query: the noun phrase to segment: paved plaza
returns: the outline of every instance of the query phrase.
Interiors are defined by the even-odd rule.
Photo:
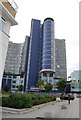
[[[25,113],[21,113],[23,114],[19,113],[11,114],[13,113],[7,113],[3,111],[2,113],[2,117],[5,118],[34,118],[41,117],[45,118],[43,117],[58,118],[79,118],[79,98],[74,98],[76,99],[70,102],[72,103],[68,104],[68,101],[62,101],[64,102],[60,101],[62,102],[57,101],[59,102],[53,102],[44,106],[39,107],[39,108],[32,111]],[[61,108],[62,106],[66,106],[67,107],[63,109]]]

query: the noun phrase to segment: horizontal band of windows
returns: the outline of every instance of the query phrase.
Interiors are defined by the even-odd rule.
[[[54,45],[50,46],[44,46],[44,44],[41,48],[41,53],[43,49],[50,49],[53,50],[51,49],[55,50],[55,46]]]
[[[42,69],[49,69],[53,70],[55,69],[50,66],[42,66]]]
[[[47,20],[44,22],[44,26],[47,25],[53,24],[55,23],[49,20]]]
[[[41,62],[43,66],[44,65],[54,65],[54,62],[51,62],[51,60],[45,60]]]
[[[48,54],[42,53],[41,56],[42,58],[47,57],[51,57],[51,58],[55,57],[55,54],[54,53]]]
[[[42,69],[51,69],[51,66],[42,66]]]
[[[43,49],[50,47],[53,49],[55,48],[54,44],[49,43],[51,44],[50,45],[48,44],[43,44]]]
[[[42,65],[46,66],[44,65],[50,65],[51,67],[55,65],[52,63],[44,63],[43,61]]]
[[[45,21],[44,23],[44,27],[48,25],[51,25],[51,21]]]
[[[54,34],[52,33],[45,33],[43,37],[49,37],[47,38],[51,37],[54,37]]]
[[[55,53],[54,50],[55,52],[55,48],[53,47],[49,48],[51,47],[45,47],[47,46],[44,47],[41,49],[40,54],[41,54],[45,51],[52,51],[50,52]]]
[[[43,31],[44,35],[47,34],[52,34],[53,35],[54,34],[54,30],[48,29],[47,29]]]
[[[54,35],[51,35],[47,34],[43,36],[43,40],[42,43],[45,39],[47,41],[51,40],[49,41],[53,40],[54,42]]]
[[[47,59],[42,59],[42,62],[46,61],[47,62],[51,62],[51,58]]]
[[[49,26],[50,28],[50,26],[53,27],[54,27],[54,23],[49,22],[48,24],[48,22],[44,24],[44,28]]]
[[[51,56],[42,56],[40,60],[45,59],[51,59]]]
[[[50,46],[48,47],[52,46],[50,47],[54,46],[54,44],[50,42],[45,42],[44,41],[43,46]]]
[[[41,59],[40,62],[40,64],[46,61],[47,61],[47,63],[51,61],[51,64],[55,64],[54,58],[52,61],[51,58],[47,59],[46,57],[45,59]]]
[[[44,34],[43,39],[43,41],[41,42],[46,41],[52,41],[53,40],[54,42],[54,36],[50,35],[46,35],[46,37]]]
[[[54,40],[50,39],[49,41],[44,40],[43,43],[44,44],[52,44],[54,47]]]
[[[54,50],[47,49],[43,49],[42,54],[54,54]]]
[[[43,54],[47,54],[45,55],[50,54],[51,57],[51,51],[43,51]]]
[[[44,27],[44,28],[43,32],[47,32],[48,31],[52,33],[53,32],[54,34],[54,28],[50,26],[51,27],[46,28],[48,27]]]
[[[42,64],[44,63],[40,64],[40,67],[47,66],[51,66],[53,69],[55,65],[51,63],[52,64]]]

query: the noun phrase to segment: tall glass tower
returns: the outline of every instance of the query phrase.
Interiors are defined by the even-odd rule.
[[[54,20],[51,18],[47,18],[44,20],[43,27],[43,35],[42,39],[41,52],[40,68],[40,75],[41,79],[45,81],[45,83],[47,83],[51,82],[52,78],[53,79],[55,71],[55,43],[54,28]]]
[[[56,69],[54,68],[56,68],[55,61],[56,63],[55,53],[57,53],[59,52],[55,50],[56,48],[55,35],[54,31],[55,33],[54,26],[54,20],[51,18],[46,18],[43,23],[42,25],[40,20],[32,19],[31,24],[30,38],[29,42],[29,46],[27,51],[28,51],[27,53],[28,59],[26,59],[26,63],[25,66],[26,64],[25,71],[26,71],[24,83],[25,84],[25,88],[24,91],[26,91],[26,90],[31,88],[32,87],[36,87],[39,79],[44,81],[45,84],[48,83],[54,84],[55,81],[54,81]],[[58,54],[57,58],[59,56]],[[59,65],[61,63],[60,61]],[[58,62],[60,59],[59,57],[59,59]],[[66,68],[65,64],[64,65]]]

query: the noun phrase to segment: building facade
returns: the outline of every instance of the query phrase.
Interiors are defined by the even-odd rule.
[[[60,78],[61,78],[61,77],[66,79],[67,81],[67,72],[66,59],[66,46],[65,39],[55,39],[55,77]]]
[[[31,24],[30,40],[29,51],[28,61],[27,65],[28,63],[27,70],[26,84],[27,86],[25,87],[30,88],[32,86],[36,86],[39,75],[38,70],[39,72],[39,52],[40,48],[39,50],[40,46],[40,20],[38,20],[32,19]]]
[[[4,69],[5,62],[7,51],[9,38],[10,38],[9,34],[10,28],[11,26],[16,25],[18,24],[15,19],[16,14],[18,7],[16,3],[12,0],[12,2],[11,2],[8,0],[3,1],[5,0],[1,0],[0,5],[0,54],[1,52],[0,59],[0,82],[2,82],[2,78]],[[0,90],[1,88],[1,83],[0,85]]]
[[[41,53],[40,60],[41,58],[40,65],[40,73],[41,79],[45,81],[46,84],[48,81],[48,84],[53,77],[54,79],[55,67],[55,43],[54,28],[54,20],[51,18],[47,18],[44,20],[43,27],[43,33],[42,42]]]
[[[71,85],[71,92],[81,92],[81,70],[77,70],[73,71],[70,75]]]
[[[8,85],[9,89],[9,91],[14,92],[18,91],[18,89],[20,85],[24,85],[24,81],[22,75],[20,74],[12,74],[8,73],[10,74],[5,74],[3,75],[2,86],[2,91],[4,89],[5,85]]]
[[[51,18],[46,18],[43,23],[42,25],[40,20],[32,19],[31,24],[30,38],[29,36],[26,36],[25,38],[25,42],[21,44],[13,43],[11,43],[16,45],[14,46],[16,47],[12,48],[12,52],[7,52],[7,56],[5,64],[5,72],[10,72],[9,71],[9,70],[7,71],[6,68],[10,69],[9,68],[8,63],[11,62],[11,67],[13,64],[14,68],[12,71],[14,70],[14,72],[11,72],[16,74],[18,72],[20,75],[21,73],[23,74],[24,84],[24,91],[26,91],[29,89],[38,87],[38,80],[44,80],[45,85],[47,83],[56,84],[57,81],[62,77],[66,79],[67,79],[66,61],[66,50],[65,41],[64,39],[60,40],[61,39],[55,39],[55,35],[54,20]],[[15,60],[17,61],[12,61],[9,56],[10,54],[11,53],[12,57],[11,57],[12,59],[14,55],[15,56],[13,60],[17,59]],[[15,63],[16,64],[18,65],[16,69]],[[9,47],[8,50],[9,51],[10,47],[10,45],[7,47]],[[16,51],[13,50],[16,49]],[[18,55],[18,59],[17,57]],[[17,62],[19,63],[16,63]]]
[[[55,82],[54,77],[55,79],[59,78],[58,79],[62,77],[66,79],[67,81],[67,76],[66,59],[66,50],[65,41],[64,39],[60,40],[61,39],[55,39],[55,35],[54,30],[55,32],[54,25],[54,20],[51,18],[46,18],[43,23],[42,25],[40,20],[32,19],[31,24],[30,41],[29,45],[28,58],[26,69],[27,70],[25,78],[25,83],[24,81],[25,87],[25,92],[28,88],[29,89],[32,87],[37,87],[38,81],[39,79],[44,80],[44,83],[50,83],[54,84]]]
[[[3,77],[2,82],[2,91],[6,83],[8,85],[11,91],[17,91],[18,87],[18,86],[21,82],[23,79],[23,82],[22,82],[25,87],[24,81],[26,74],[27,70],[26,72],[28,57],[27,58],[28,54],[29,47],[28,49],[30,37],[28,36],[26,36],[25,41],[22,43],[14,43],[10,41],[9,41],[7,53],[5,64]],[[15,81],[14,83],[12,82]]]
[[[7,73],[18,74],[20,69],[21,60],[22,46],[22,42],[21,44],[10,42],[12,41],[9,41],[7,53],[5,65],[4,72]]]

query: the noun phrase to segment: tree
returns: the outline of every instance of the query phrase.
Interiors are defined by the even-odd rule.
[[[44,88],[44,80],[38,80],[38,84],[39,88],[40,89]]]
[[[67,86],[67,84],[64,78],[61,78],[57,83],[57,87],[60,92],[62,92],[60,98],[62,101],[63,99],[63,93],[65,90]]]
[[[64,78],[61,78],[57,83],[57,87],[60,92],[64,92],[66,87],[67,87],[67,84]]]
[[[23,85],[19,85],[18,87],[18,91],[23,91],[23,87],[24,89]]]
[[[3,87],[3,91],[8,92],[9,92],[9,86],[7,84]]]
[[[52,90],[53,86],[51,83],[47,83],[45,86],[45,90],[48,92],[50,92]]]

